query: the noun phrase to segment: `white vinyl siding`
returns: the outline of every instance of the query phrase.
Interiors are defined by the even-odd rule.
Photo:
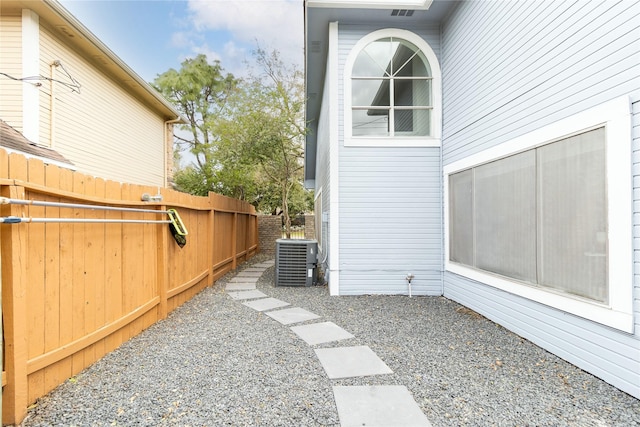
[[[554,2],[551,8],[547,2],[472,2],[461,4],[444,28],[442,67],[445,87],[443,97],[446,126],[443,137],[448,140],[442,156],[446,164],[596,105],[637,89],[640,72],[640,30],[640,4],[634,1],[612,2]]]
[[[617,98],[640,93],[640,2],[555,2],[553,8],[544,2],[466,2],[459,5],[444,26],[442,54],[444,123],[442,146],[444,167],[464,161],[471,156],[487,153],[507,142]],[[627,331],[616,330],[585,317],[569,314],[566,307],[556,307],[483,283],[484,279],[471,279],[447,270],[444,275],[444,295],[475,310],[505,327],[636,397],[640,397],[640,246],[637,239],[640,234],[640,198],[638,122],[638,106],[634,104],[634,207],[633,230],[634,242],[633,267],[616,272],[620,289],[628,295],[623,304],[631,306],[631,328]],[[622,238],[608,249],[619,252],[610,259],[631,263],[630,242]],[[630,221],[631,206],[621,211],[610,211],[610,224]],[[625,172],[628,161],[619,163],[614,169]]]
[[[43,141],[72,161],[79,171],[112,180],[142,184],[164,186],[164,124],[162,118],[137,99],[131,96],[129,91],[100,70],[100,63],[91,62],[69,47],[60,39],[57,31],[41,26],[41,52],[40,73],[48,77],[52,71],[51,64],[56,60],[60,61],[64,68],[81,86],[79,94],[62,84],[45,82],[41,89],[41,135],[46,135],[48,140]],[[66,82],[70,81],[61,67],[53,67],[54,79]],[[52,89],[55,97],[51,100]]]
[[[0,16],[0,64],[0,72],[5,73],[12,77],[18,78],[22,78],[22,27],[21,23],[22,19],[20,15],[10,16]],[[22,131],[22,92],[24,83],[12,79],[6,76],[0,75],[0,118],[18,131]]]
[[[360,147],[340,151],[341,171],[340,202],[341,210],[340,251],[341,294],[409,294],[406,274],[413,273],[412,294],[441,294],[440,277],[441,247],[441,198],[438,148],[406,148],[398,149],[386,147],[364,149]]]
[[[339,149],[340,263],[340,295],[373,294],[409,294],[406,278],[410,272],[415,277],[412,281],[412,295],[438,295],[442,294],[441,279],[442,245],[442,200],[439,147],[345,146],[344,111],[345,96],[344,89],[344,67],[348,56],[357,42],[368,34],[384,27],[373,25],[353,25],[341,23],[339,29],[339,58],[340,74],[338,80],[340,98],[339,125],[340,145]],[[424,28],[402,28],[414,32],[427,42],[437,55],[440,49],[439,26]]]

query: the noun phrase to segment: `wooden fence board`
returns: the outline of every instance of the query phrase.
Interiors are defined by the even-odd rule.
[[[95,329],[103,328],[106,324],[106,296],[107,292],[106,285],[106,262],[95,262],[96,259],[103,260],[106,258],[106,224],[100,224],[96,242],[93,249],[97,258],[93,258],[93,264],[95,264],[95,278],[94,282],[95,290]],[[105,192],[105,180],[98,177],[95,181],[95,196],[104,199],[106,195]],[[103,339],[95,344],[95,354],[96,360],[105,355],[105,340]],[[96,211],[96,218],[105,218],[105,212]]]
[[[60,315],[59,328],[59,346],[67,344],[73,341],[73,332],[72,328],[73,322],[73,258],[74,236],[74,224],[61,223],[59,233],[59,258],[60,262],[59,287],[59,311]],[[67,169],[60,169],[59,182],[60,183],[59,190],[71,192],[73,189],[73,173]],[[63,380],[73,375],[73,369],[72,356],[66,358],[57,364],[58,368],[57,376]],[[73,212],[69,209],[60,209],[59,214],[63,213],[71,218]],[[68,200],[61,198],[60,202],[70,202]]]
[[[45,228],[45,252],[46,256],[45,267],[45,294],[44,299],[45,303],[44,314],[47,331],[45,335],[44,353],[48,352],[60,346],[60,306],[60,270],[61,264],[60,251],[60,223],[48,223]],[[44,393],[50,391],[67,378],[61,374],[62,368],[57,364],[44,369]],[[48,164],[45,168],[45,186],[56,188],[60,187],[60,168]],[[45,207],[45,217],[60,217],[60,207]],[[48,196],[43,200],[54,202],[60,202],[60,198]]]
[[[103,229],[103,224],[98,224],[86,223],[84,227],[85,238],[83,247],[84,265],[84,314],[85,320],[84,322],[85,336],[95,331],[96,327],[96,287],[99,286],[99,282],[104,273],[99,271],[99,263],[95,261],[100,259],[99,248],[102,244],[99,234]],[[84,194],[89,197],[95,197],[95,179],[91,176],[86,176],[84,181]],[[84,367],[89,366],[96,360],[94,344],[84,349]],[[85,218],[90,219],[95,219],[99,216],[95,210],[85,210]]]
[[[87,332],[85,326],[85,311],[84,307],[85,303],[84,284],[85,279],[84,262],[84,245],[85,235],[84,224],[80,223],[76,223],[72,225],[73,237],[72,262],[73,266],[72,273],[72,322],[71,326],[72,332],[72,339],[77,340],[84,336]],[[73,374],[80,372],[84,367],[84,352],[80,351],[72,356],[72,370]],[[78,173],[74,173],[72,182],[74,192],[79,194],[84,195],[84,175]],[[85,219],[85,210],[81,209],[72,209],[71,216],[78,219]]]
[[[105,286],[109,291],[106,295],[105,299],[106,307],[105,313],[107,323],[111,323],[122,317],[124,312],[123,301],[122,259],[123,225],[118,223],[106,224],[105,261]],[[106,351],[111,351],[118,347],[124,340],[122,330],[118,330],[106,337],[105,341]],[[105,192],[107,199],[118,200],[122,198],[122,189],[119,183],[112,181],[107,181]],[[117,220],[122,218],[121,212],[117,211],[108,211],[105,216],[109,220]]]

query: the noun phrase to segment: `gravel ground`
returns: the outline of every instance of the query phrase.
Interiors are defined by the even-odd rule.
[[[258,290],[318,314],[322,318],[308,323],[330,320],[353,334],[356,338],[310,347],[282,324],[231,299],[223,290],[230,274],[121,347],[36,402],[22,425],[26,426],[337,426],[339,422],[332,391],[332,385],[406,385],[434,427],[445,426],[640,426],[640,401],[571,365],[470,310],[442,297],[370,296],[330,298],[325,286],[284,288],[273,286],[273,266],[259,279]],[[389,375],[329,381],[312,349],[366,344],[395,372]],[[250,264],[265,260],[259,255]]]

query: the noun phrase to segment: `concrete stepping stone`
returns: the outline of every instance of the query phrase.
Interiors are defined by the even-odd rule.
[[[242,300],[255,299],[267,297],[267,295],[258,290],[247,290],[243,291],[238,291],[228,292],[230,297],[235,300]]]
[[[320,323],[316,323],[307,325],[295,326],[291,327],[291,330],[295,333],[309,345],[313,345],[335,341],[352,338],[355,336],[353,335],[332,322],[324,322]]]
[[[291,308],[268,312],[267,315],[282,324],[286,325],[316,319],[321,317],[302,308],[296,307]]]
[[[290,303],[273,298],[267,298],[251,301],[245,302],[242,304],[259,311],[264,311],[272,309],[290,305]]]
[[[257,288],[256,287],[255,283],[228,283],[225,288],[226,291],[241,291],[254,290]]]
[[[255,264],[251,267],[256,267],[267,268],[271,267],[275,265],[275,260],[271,260],[271,261],[262,262],[262,263]]]
[[[231,278],[228,283],[251,283],[256,284],[259,278],[260,277],[239,277],[238,276]]]
[[[399,427],[409,426],[416,427],[431,427],[430,423],[415,401],[408,389],[404,386],[334,386],[333,390],[341,426],[351,426],[386,427],[390,426]]]
[[[263,273],[263,271],[250,271],[244,270],[240,272],[234,277],[246,277],[244,278],[251,277],[260,277]]]
[[[353,347],[344,347],[315,349],[315,352],[329,379],[334,379],[389,374],[394,372],[367,346],[355,346]]]
[[[265,269],[266,268],[258,267],[249,267],[239,272],[239,274],[243,272],[259,272],[264,273]]]

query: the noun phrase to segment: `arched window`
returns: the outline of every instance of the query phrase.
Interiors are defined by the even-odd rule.
[[[425,141],[439,138],[440,120],[440,73],[435,54],[423,40],[414,34],[403,30],[381,30],[365,37],[356,45],[347,63],[347,90],[345,98],[347,121],[346,137],[354,141],[372,139],[401,139]]]

